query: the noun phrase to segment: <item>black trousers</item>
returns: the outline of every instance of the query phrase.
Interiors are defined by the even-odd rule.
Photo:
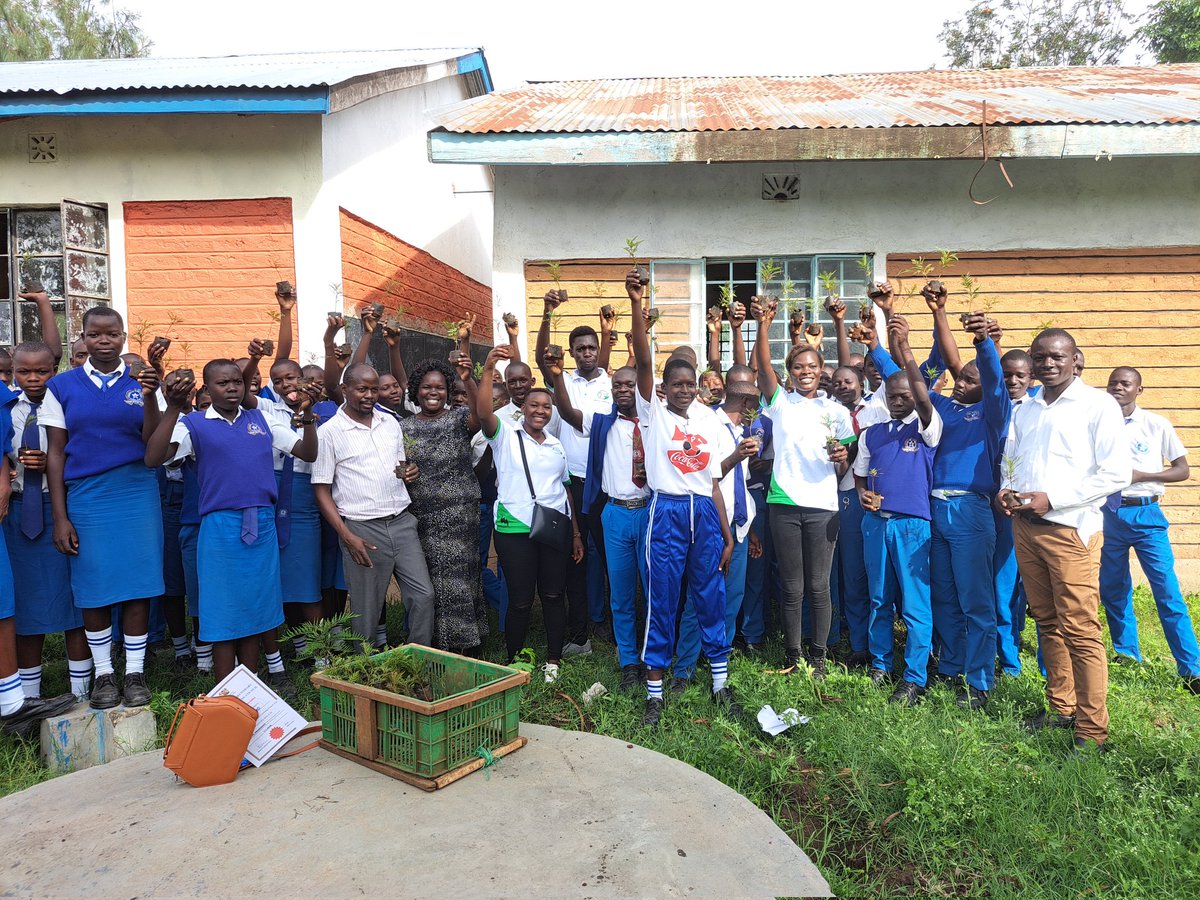
[[[804,596],[807,591],[811,602],[812,616],[811,631],[813,652],[818,655],[824,655],[831,622],[830,572],[840,526],[838,512],[773,503],[768,505],[772,542],[782,584],[782,613],[786,651],[798,654],[802,640],[802,616]]]
[[[589,535],[595,547],[602,579],[606,577],[606,563],[600,511],[602,507],[598,506],[587,516],[582,514],[585,479],[573,477],[570,487],[573,506],[577,516],[584,547],[584,555],[578,564],[568,559],[566,590],[568,605],[567,637],[570,642],[582,644],[588,639],[590,621],[587,572],[590,550],[588,540]]]
[[[495,531],[494,539],[508,594],[505,635],[507,652],[510,660],[525,647],[535,592],[541,602],[548,644],[547,659],[561,660],[566,628],[566,609],[564,601],[564,591],[569,555],[532,540],[529,535]]]

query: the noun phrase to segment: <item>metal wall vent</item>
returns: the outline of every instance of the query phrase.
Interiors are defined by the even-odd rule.
[[[29,162],[36,163],[55,162],[58,158],[58,147],[56,135],[51,133],[28,134],[29,142],[28,146]]]

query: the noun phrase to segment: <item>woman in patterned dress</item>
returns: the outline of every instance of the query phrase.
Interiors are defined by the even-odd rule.
[[[464,407],[453,407],[450,395],[459,376],[472,400],[476,389],[468,356],[461,358],[458,374],[447,362],[432,359],[416,366],[408,381],[409,398],[420,412],[402,420],[407,459],[418,466],[420,476],[408,486],[419,535],[435,594],[434,644],[440,649],[474,653],[487,634],[487,616],[482,590],[479,551],[479,485],[471,464],[470,437],[478,428],[473,401]]]

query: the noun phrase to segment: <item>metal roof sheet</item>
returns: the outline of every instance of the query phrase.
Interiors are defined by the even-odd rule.
[[[149,58],[105,60],[54,60],[0,64],[0,94],[51,92],[62,95],[77,91],[101,91],[247,88],[272,89],[331,87],[353,79],[386,71],[431,65],[480,52],[479,47],[297,53],[185,58]]]
[[[790,77],[765,76],[610,79],[534,83],[484,96],[440,111],[434,116],[439,128],[456,133],[703,132],[798,129],[965,125],[980,124],[983,101],[987,102],[987,124],[1167,124],[1200,122],[1200,63],[1141,67],[1080,67],[991,70],[931,70],[918,72]]]

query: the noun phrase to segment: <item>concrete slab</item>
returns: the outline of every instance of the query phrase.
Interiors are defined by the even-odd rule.
[[[175,781],[154,751],[67,775],[0,800],[0,820],[14,823],[0,869],[3,896],[331,896],[369,894],[388,897],[451,898],[571,896],[580,898],[829,896],[828,885],[802,851],[767,816],[739,794],[685,764],[649,750],[601,736],[521,724],[530,744],[501,761],[489,774],[479,771],[432,795],[318,749],[241,773],[234,784],[198,789]]]
[[[41,748],[40,753],[43,764],[52,771],[61,774],[107,763],[119,758],[141,753],[153,748],[157,740],[156,720],[149,706],[127,708],[123,705],[107,710],[94,710],[84,700],[63,714],[43,720],[40,731]]]

